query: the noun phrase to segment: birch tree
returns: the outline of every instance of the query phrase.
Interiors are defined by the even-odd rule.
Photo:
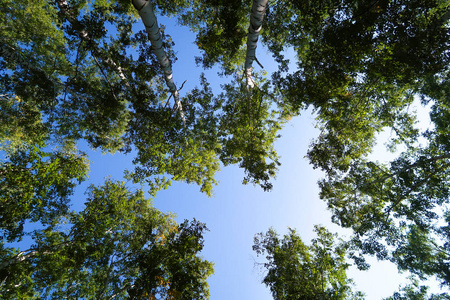
[[[206,69],[218,63],[223,67],[222,75],[234,74],[244,66],[246,80],[224,85],[223,94],[214,94],[203,76],[200,85],[181,98],[173,80],[170,61],[171,43],[164,45],[151,4],[147,1],[88,1],[0,0],[0,45],[0,133],[1,149],[11,149],[12,154],[2,162],[0,191],[4,210],[1,217],[2,233],[6,239],[21,239],[23,223],[32,218],[53,227],[53,216],[67,213],[67,197],[71,192],[75,181],[85,179],[86,162],[77,152],[63,151],[49,152],[43,148],[54,144],[64,147],[85,139],[91,147],[109,151],[137,152],[133,179],[165,187],[170,179],[199,184],[206,193],[211,194],[215,173],[222,164],[238,164],[246,170],[245,182],[254,182],[270,190],[269,178],[275,175],[278,159],[273,144],[283,121],[311,106],[315,110],[320,134],[312,143],[307,155],[313,166],[326,172],[324,180],[320,181],[321,195],[333,213],[333,220],[340,225],[354,230],[352,254],[360,267],[368,267],[359,255],[369,254],[395,262],[401,270],[408,270],[423,277],[437,276],[447,286],[449,281],[449,234],[447,209],[449,202],[449,77],[449,6],[446,0],[404,0],[392,1],[340,0],[276,1],[265,11],[266,1],[254,1],[249,29],[248,18],[251,2],[242,0],[218,1],[194,1],[190,7],[185,1],[159,2],[158,9],[176,16],[197,34],[196,42],[204,56],[198,60]],[[269,83],[251,72],[258,36],[280,66]],[[383,129],[393,132],[388,149],[400,146],[406,149],[391,162],[383,163],[368,160],[378,135]],[[3,280],[32,271],[32,264],[24,264],[40,257],[34,248],[22,253],[7,248],[4,252],[16,264],[4,263],[10,275]],[[414,124],[415,118],[410,109],[416,96],[430,108],[431,127],[421,132]],[[140,14],[148,32],[132,33],[135,11]],[[182,117],[174,119],[167,92],[168,88]],[[293,48],[295,64],[289,64],[284,53]],[[27,276],[20,286],[26,289],[30,282]],[[161,68],[164,73],[164,80],[157,76]],[[250,88],[255,83],[260,89]]]
[[[172,67],[171,63],[164,50],[163,46],[162,39],[157,20],[153,10],[152,5],[149,0],[132,0],[133,4],[136,9],[139,13],[146,29],[150,41],[155,55],[162,68],[167,87],[168,87],[175,101],[181,117],[185,123],[185,118],[182,106],[180,99],[179,93],[173,80],[173,76]]]
[[[221,159],[228,164],[230,160],[226,159],[233,150],[227,146],[220,145],[225,132],[238,131],[219,125],[221,118],[230,119],[221,115],[221,99],[199,88],[187,93],[183,101],[174,83],[170,61],[173,54],[170,42],[164,41],[150,3],[143,1],[134,3],[140,10],[147,32],[130,32],[135,20],[132,14],[138,11],[130,2],[121,1],[112,3],[99,2],[90,7],[84,2],[57,0],[38,17],[25,11],[26,16],[22,16],[21,5],[27,6],[27,0],[17,0],[2,17],[7,27],[15,29],[1,32],[8,38],[7,49],[14,49],[19,52],[12,55],[2,50],[6,72],[2,73],[4,80],[0,82],[3,95],[8,95],[8,103],[23,110],[27,107],[43,117],[42,127],[54,137],[74,142],[85,140],[94,148],[99,148],[105,151],[128,151],[134,148],[138,150],[135,160],[136,168],[131,172],[135,181],[149,181],[156,185],[165,186],[172,180],[176,180],[199,184],[202,190],[210,194],[215,183],[214,175],[219,168]],[[251,160],[242,165],[249,174],[260,174],[257,182],[275,169],[271,163],[265,163],[275,157],[267,151],[262,151],[260,155],[242,153],[237,161],[243,162],[242,157],[253,157],[264,164]],[[242,42],[245,37],[245,29],[248,25],[248,13],[241,10],[241,1],[235,1],[228,7],[219,7],[219,14],[228,17],[236,15],[237,25],[229,24],[229,19],[221,21],[223,26],[238,29],[242,27]],[[184,2],[175,4],[158,4],[159,11],[177,16],[178,11],[189,11]],[[55,40],[52,44],[54,54],[50,55],[45,50],[45,43],[37,28],[48,28],[49,37]],[[7,139],[18,141],[13,135],[24,134],[32,126],[24,123],[20,130],[11,131]],[[174,98],[182,118],[172,118],[173,110],[169,105],[170,96]],[[240,38],[235,39],[233,32],[225,32],[233,44],[240,44]],[[254,107],[266,107],[265,100],[255,99]],[[21,17],[30,19],[23,25],[11,21]],[[261,141],[257,149],[268,149],[267,141]],[[239,67],[243,67],[245,55],[239,55]],[[47,3],[36,2],[32,6],[46,7]],[[133,48],[137,49],[137,59],[130,54]],[[107,26],[116,33],[108,36]],[[162,68],[164,74],[163,79],[157,75]],[[29,43],[31,51],[20,43]],[[244,181],[254,182],[251,176]],[[181,103],[186,103],[186,107],[181,110]],[[4,114],[8,113],[18,115],[7,109]],[[227,122],[235,127],[238,122]],[[210,99],[212,104],[206,104],[206,99]],[[253,115],[263,117],[265,113]],[[251,120],[255,124],[261,124],[256,120]],[[43,82],[46,77],[51,83]],[[270,167],[263,171],[262,166]]]
[[[250,19],[250,25],[248,30],[247,45],[247,49],[244,69],[244,73],[246,78],[247,89],[250,89],[254,87],[254,82],[252,78],[252,65],[255,60],[257,61],[256,55],[256,51],[259,34],[262,28],[263,21],[266,8],[268,4],[268,0],[253,0],[253,2]]]
[[[86,206],[80,213],[71,213],[55,221],[54,226],[34,231],[34,242],[30,249],[21,251],[0,245],[0,294],[2,299],[53,298],[115,299],[153,297],[162,298],[207,299],[209,294],[206,278],[213,273],[212,264],[198,256],[203,247],[203,234],[207,229],[205,225],[195,220],[177,224],[171,215],[164,214],[152,207],[149,200],[145,198],[143,191],[129,192],[122,182],[107,181],[101,186],[89,188]]]
[[[95,42],[92,37],[77,18],[74,9],[70,7],[66,0],[55,0],[56,3],[59,9],[62,14],[72,25],[74,29],[78,31],[78,34],[82,41],[88,43],[92,47],[91,51],[95,60],[98,65],[99,63],[97,59],[101,58],[105,64],[115,71],[122,80],[125,85],[129,86],[129,85],[121,67],[110,57],[105,56],[104,54],[100,52],[98,48],[94,46]],[[100,69],[102,67],[99,65]]]
[[[361,268],[368,268],[363,259],[364,255],[372,255],[395,262],[401,271],[408,270],[424,278],[436,277],[445,285],[449,285],[448,248],[448,233],[446,225],[449,188],[448,133],[448,68],[449,10],[447,1],[333,1],[275,2],[265,19],[267,26],[261,37],[279,62],[279,72],[272,77],[284,95],[281,99],[286,110],[299,113],[305,108],[311,106],[316,110],[320,134],[313,142],[308,152],[308,157],[312,165],[326,172],[325,178],[319,182],[321,196],[333,213],[333,221],[342,226],[354,229],[354,259]],[[376,135],[384,130],[392,133],[387,150],[404,149],[396,153],[398,157],[389,162],[383,163],[369,159],[376,141]],[[414,99],[421,99],[422,105],[430,104],[429,116],[433,125],[429,128],[418,128],[415,116],[411,109]],[[297,67],[289,73],[283,52],[289,46],[296,51]]]

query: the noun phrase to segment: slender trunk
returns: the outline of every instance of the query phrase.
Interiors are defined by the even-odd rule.
[[[268,2],[268,0],[253,0],[251,15],[250,20],[250,25],[248,30],[247,45],[247,50],[246,57],[244,74],[246,78],[247,84],[247,89],[254,88],[254,82],[251,75],[252,73],[252,66],[253,62],[256,58],[256,53],[257,43],[260,31],[262,27],[263,20],[265,12]]]
[[[166,84],[175,100],[178,109],[183,120],[185,120],[184,115],[179,97],[179,93],[173,80],[172,68],[171,63],[165,52],[163,48],[162,38],[154,11],[150,2],[146,0],[132,0],[133,5],[139,13],[146,29],[152,48],[163,71]]]
[[[7,260],[2,261],[0,264],[0,270],[1,270],[9,266],[10,265],[23,261],[37,254],[39,252],[37,251],[32,251],[27,253],[27,251],[23,251],[19,253],[14,257]]]
[[[110,299],[114,299],[115,297],[129,289],[133,288],[136,285],[134,284],[125,284],[125,286],[117,291],[118,292],[114,294],[107,298]]]
[[[59,244],[54,245],[50,247],[46,246],[43,247],[43,249],[38,249],[36,250],[30,249],[19,252],[18,254],[13,257],[6,260],[0,261],[0,270],[4,269],[13,264],[15,264],[23,261],[33,257],[39,254],[44,255],[46,255],[54,253],[55,248],[60,248],[58,247],[66,246],[72,243],[72,241],[66,241],[68,242],[63,242]]]
[[[82,24],[78,20],[76,16],[74,16],[73,12],[66,0],[55,0],[56,3],[59,9],[66,19],[71,23],[74,28],[83,28]],[[91,51],[94,58],[100,57],[107,66],[116,71],[119,76],[126,86],[130,86],[127,80],[122,68],[115,63],[112,59],[101,54],[99,50],[93,47]],[[87,31],[83,29],[78,30],[79,37],[84,41],[91,45],[93,41]]]
[[[27,250],[19,253],[16,256],[9,259],[1,262],[0,265],[0,270],[4,269],[13,264],[15,264],[21,262],[30,258],[40,253],[41,252],[37,250],[31,251]],[[45,251],[47,252],[43,252],[42,254],[49,254],[52,252]]]

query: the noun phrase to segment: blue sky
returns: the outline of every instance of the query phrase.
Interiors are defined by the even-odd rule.
[[[317,180],[322,176],[321,172],[312,169],[304,157],[311,141],[318,133],[314,126],[314,118],[309,111],[290,121],[281,133],[282,136],[276,145],[282,164],[271,192],[265,192],[259,187],[241,184],[244,174],[237,166],[226,167],[217,175],[220,182],[214,189],[214,195],[211,199],[199,192],[199,186],[175,183],[168,189],[159,193],[154,201],[155,207],[165,212],[174,212],[180,221],[195,218],[207,224],[210,231],[205,235],[205,247],[203,254],[205,258],[215,263],[215,274],[209,279],[212,300],[229,299],[272,299],[269,289],[260,283],[265,273],[254,263],[263,261],[252,252],[253,237],[256,233],[267,231],[271,226],[281,234],[286,233],[288,226],[295,229],[307,244],[313,236],[313,225],[318,224],[324,225],[330,230],[342,234],[349,233],[330,223],[330,214],[326,209],[326,205],[318,197]],[[203,70],[195,66],[194,56],[199,55],[194,44],[194,35],[186,29],[174,26],[174,22],[166,18],[158,17],[159,25],[166,25],[166,33],[171,35],[175,43],[178,60],[173,67],[173,77],[179,87],[186,78],[188,81],[181,93],[185,92],[197,85],[199,75]],[[353,270],[348,275],[355,280],[358,289],[366,293],[368,299],[380,299],[391,295],[404,280],[402,276],[398,275],[393,264],[376,262],[369,272],[360,272]],[[132,156],[103,154],[99,152],[89,151],[91,163],[90,179],[79,188],[74,201],[74,209],[80,209],[84,201],[82,194],[88,184],[101,184],[106,177],[121,179],[125,168],[132,169]],[[258,58],[269,73],[275,66],[272,58],[258,45]],[[216,71],[205,71],[209,82],[216,88],[227,80],[216,75]]]
[[[260,283],[265,273],[254,264],[263,260],[255,255],[252,250],[253,238],[256,233],[267,231],[271,226],[281,234],[286,233],[288,227],[295,228],[305,242],[309,242],[313,236],[313,225],[318,224],[325,225],[332,232],[346,233],[330,222],[330,214],[326,209],[326,205],[318,197],[317,181],[321,176],[321,172],[314,170],[303,157],[310,142],[317,132],[312,126],[313,118],[307,113],[295,119],[282,131],[282,136],[277,145],[282,164],[271,192],[264,192],[261,188],[250,185],[242,185],[243,171],[236,166],[226,167],[218,174],[219,184],[214,190],[214,195],[211,199],[199,192],[198,186],[175,182],[169,189],[159,192],[154,201],[155,207],[165,212],[172,212],[176,214],[179,221],[195,218],[207,224],[210,231],[205,235],[205,247],[202,254],[207,259],[215,263],[215,273],[209,280],[212,300],[229,299],[272,299],[269,289]],[[367,299],[380,299],[391,295],[402,281],[393,264],[376,262],[370,272],[351,271],[349,276],[356,280],[359,289],[367,293]],[[90,183],[101,183],[105,177],[109,176],[120,180],[124,167],[131,167],[130,157],[117,154],[113,155],[102,155],[99,151],[90,154],[92,162]]]

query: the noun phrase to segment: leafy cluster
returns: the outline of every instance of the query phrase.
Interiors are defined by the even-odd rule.
[[[234,80],[222,86],[222,92],[214,93],[204,75],[200,79],[200,86],[173,100],[161,75],[163,71],[144,31],[134,31],[139,18],[131,1],[37,0],[0,1],[0,175],[1,295],[6,298],[60,297],[65,296],[78,298],[153,297],[190,299],[207,297],[206,277],[211,273],[211,265],[197,256],[202,247],[204,225],[198,222],[175,224],[171,218],[154,210],[140,192],[131,193],[120,183],[109,181],[100,187],[91,187],[83,212],[70,211],[70,198],[76,185],[88,177],[87,156],[75,147],[84,140],[92,149],[133,154],[136,167],[126,175],[135,182],[148,182],[152,196],[175,180],[198,184],[202,192],[211,195],[221,165],[237,164],[246,171],[245,183],[252,182],[270,191],[279,162],[274,144],[284,123],[310,106],[314,109],[320,134],[310,145],[307,156],[313,166],[324,171],[324,177],[319,183],[320,195],[332,212],[334,222],[354,231],[347,246],[335,245],[331,234],[321,227],[316,228],[319,237],[308,248],[293,231],[280,241],[274,230],[259,236],[254,249],[259,253],[268,253],[266,283],[276,298],[292,299],[326,297],[338,299],[350,297],[343,256],[347,252],[361,269],[368,268],[363,256],[367,254],[396,263],[400,270],[418,275],[420,279],[436,276],[446,287],[450,286],[450,156],[449,5],[447,0],[342,0],[270,1],[264,16],[262,41],[279,65],[270,79],[256,73],[253,88],[244,82],[245,41],[251,4],[240,1],[202,0],[155,1],[152,5],[158,13],[175,17],[196,34],[196,42],[203,56],[196,59],[205,69],[220,64],[222,75],[234,75]],[[369,159],[378,134],[384,131],[391,131],[390,150],[398,149],[396,158],[387,163]],[[410,106],[419,102],[429,107],[430,128],[419,128]],[[171,61],[176,59],[171,38],[161,28],[163,49]],[[20,240],[29,235],[35,242],[29,250],[19,250],[6,244]],[[393,298],[422,297],[426,291],[409,286]],[[37,223],[39,229],[27,232],[26,222]],[[286,50],[294,50],[294,57],[286,57]],[[184,118],[177,116],[182,106]]]
[[[255,236],[253,249],[259,257],[265,255],[266,262],[262,263],[267,272],[263,280],[264,284],[270,288],[274,299],[363,299],[364,294],[360,292],[352,292],[352,280],[347,278],[346,271],[349,266],[345,261],[346,245],[342,242],[335,243],[335,236],[321,226],[315,226],[315,231],[317,238],[313,239],[310,246],[305,245],[294,229],[289,229],[289,233],[281,239],[272,228],[266,233],[260,233]]]
[[[142,190],[130,193],[122,182],[107,181],[103,186],[90,187],[84,209],[80,213],[72,212],[53,218],[51,224],[43,229],[34,230],[31,234],[35,242],[28,250],[19,250],[1,245],[2,260],[0,264],[1,299],[59,299],[63,298],[82,299],[102,299],[125,298],[141,299],[151,297],[186,299],[204,299],[208,297],[208,286],[205,279],[212,273],[212,264],[198,256],[203,247],[203,233],[206,229],[205,225],[195,220],[191,222],[186,221],[178,225],[171,215],[165,215],[152,207]]]

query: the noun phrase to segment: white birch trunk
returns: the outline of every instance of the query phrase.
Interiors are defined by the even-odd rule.
[[[154,52],[160,65],[163,70],[166,84],[175,100],[178,109],[184,122],[185,120],[184,115],[179,97],[179,93],[173,80],[172,68],[171,63],[165,52],[163,48],[162,38],[157,21],[157,20],[150,2],[146,0],[132,0],[133,5],[137,9],[146,29],[150,41]]]
[[[53,252],[54,251],[49,251],[35,250],[29,249],[20,252],[16,255],[6,260],[0,261],[0,270],[1,270],[13,264],[21,262],[39,254],[44,255],[52,254]],[[45,247],[49,249],[54,248],[71,245],[69,244],[73,243],[71,241],[67,241],[53,246],[52,247]]]
[[[56,0],[57,5],[60,10],[65,16],[68,21],[73,25],[79,25],[79,22],[73,14],[70,7],[66,0]],[[104,61],[107,65],[116,71],[121,79],[121,80],[125,82],[126,86],[130,86],[123,72],[123,69],[115,63],[112,59],[108,57]],[[81,39],[86,42],[90,42],[91,38],[86,30],[80,30],[79,33]],[[97,48],[93,50],[93,55],[97,56],[101,56]]]
[[[257,43],[260,31],[262,27],[264,16],[268,2],[268,0],[253,0],[251,15],[250,20],[250,25],[248,30],[247,45],[247,49],[244,74],[246,78],[247,84],[247,89],[254,88],[254,82],[252,76],[252,66],[253,62],[256,58],[256,53]]]
[[[0,264],[0,270],[1,270],[13,264],[15,264],[21,262],[30,258],[40,253],[39,251],[31,251],[27,250],[19,253],[14,257],[11,258],[7,260],[2,261]],[[51,254],[51,252],[47,251],[46,251],[41,254]]]

